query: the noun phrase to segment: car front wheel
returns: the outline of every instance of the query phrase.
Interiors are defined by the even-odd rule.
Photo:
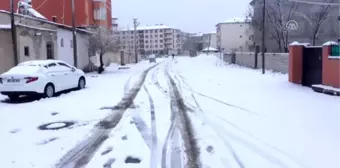
[[[19,99],[19,95],[15,94],[10,94],[12,95],[8,95],[8,96],[11,101],[15,101]]]
[[[86,84],[85,78],[83,77],[81,77],[78,82],[78,89],[80,90],[85,88]]]
[[[44,97],[49,98],[53,97],[55,93],[55,89],[53,85],[52,84],[48,84],[48,86],[47,84],[44,90]]]

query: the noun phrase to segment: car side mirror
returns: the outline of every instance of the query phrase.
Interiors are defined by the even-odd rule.
[[[77,70],[74,68],[72,68],[71,71],[74,72]]]

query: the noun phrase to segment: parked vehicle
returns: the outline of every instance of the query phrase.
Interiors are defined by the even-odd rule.
[[[149,62],[152,63],[152,62],[156,63],[156,55],[152,54],[153,55],[149,55]]]
[[[58,92],[75,88],[81,89],[85,88],[86,82],[85,75],[83,71],[72,66],[62,61],[56,60],[37,60],[31,61],[24,62],[12,68],[6,72],[0,75],[0,93],[7,96],[12,100],[18,99],[22,95],[42,95],[49,98],[54,96]]]

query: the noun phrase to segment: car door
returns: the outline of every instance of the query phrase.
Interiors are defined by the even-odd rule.
[[[63,77],[56,63],[51,63],[47,65],[47,75],[49,79],[50,83],[51,81],[55,87],[55,91],[58,92],[64,90],[63,81]]]
[[[58,64],[62,70],[63,74],[64,72],[65,78],[68,81],[65,81],[65,85],[66,89],[71,89],[76,87],[77,86],[76,83],[76,77],[74,71],[72,71],[72,67],[68,65],[67,64],[62,62],[58,62]]]

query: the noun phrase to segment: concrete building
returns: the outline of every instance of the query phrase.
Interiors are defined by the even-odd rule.
[[[253,34],[251,28],[250,23],[244,21],[244,19],[238,18],[234,18],[221,23],[216,24],[217,36],[217,49],[221,49],[227,52],[231,51],[246,52],[250,50],[253,46],[253,43],[252,38]]]
[[[84,27],[92,25],[98,25],[103,27],[112,28],[111,4],[111,0],[75,0],[76,24],[77,27]],[[19,1],[23,1],[31,3],[32,7],[39,12],[44,16],[50,21],[54,20],[58,23],[69,25],[72,25],[72,15],[71,0],[38,0],[14,0],[15,5],[15,10],[17,10],[17,5],[16,5]],[[0,9],[8,11],[10,10],[10,0],[0,0]]]
[[[74,64],[73,55],[72,28],[69,26],[35,18],[16,14],[15,17],[17,31],[18,61],[19,63],[24,61],[40,59],[55,59],[62,60],[71,64],[72,65]],[[0,73],[4,72],[15,65],[15,61],[11,36],[10,13],[6,11],[0,11]],[[85,30],[77,29],[78,60],[77,58],[78,68],[84,68],[89,63],[90,57],[88,50],[89,38],[92,33]]]
[[[207,47],[217,48],[217,34],[216,32],[213,32],[209,33],[204,33],[202,37],[203,39],[203,48],[209,48]]]
[[[138,27],[136,36],[137,48],[138,52],[142,55],[157,54],[180,54],[182,50],[182,45],[181,30],[173,28],[160,24],[159,25],[140,27]],[[119,31],[120,47],[123,50],[129,52],[134,52],[134,31],[131,29],[127,30],[123,30]]]
[[[119,31],[118,30],[118,23],[117,22],[118,18],[112,18],[112,30],[115,32]]]

